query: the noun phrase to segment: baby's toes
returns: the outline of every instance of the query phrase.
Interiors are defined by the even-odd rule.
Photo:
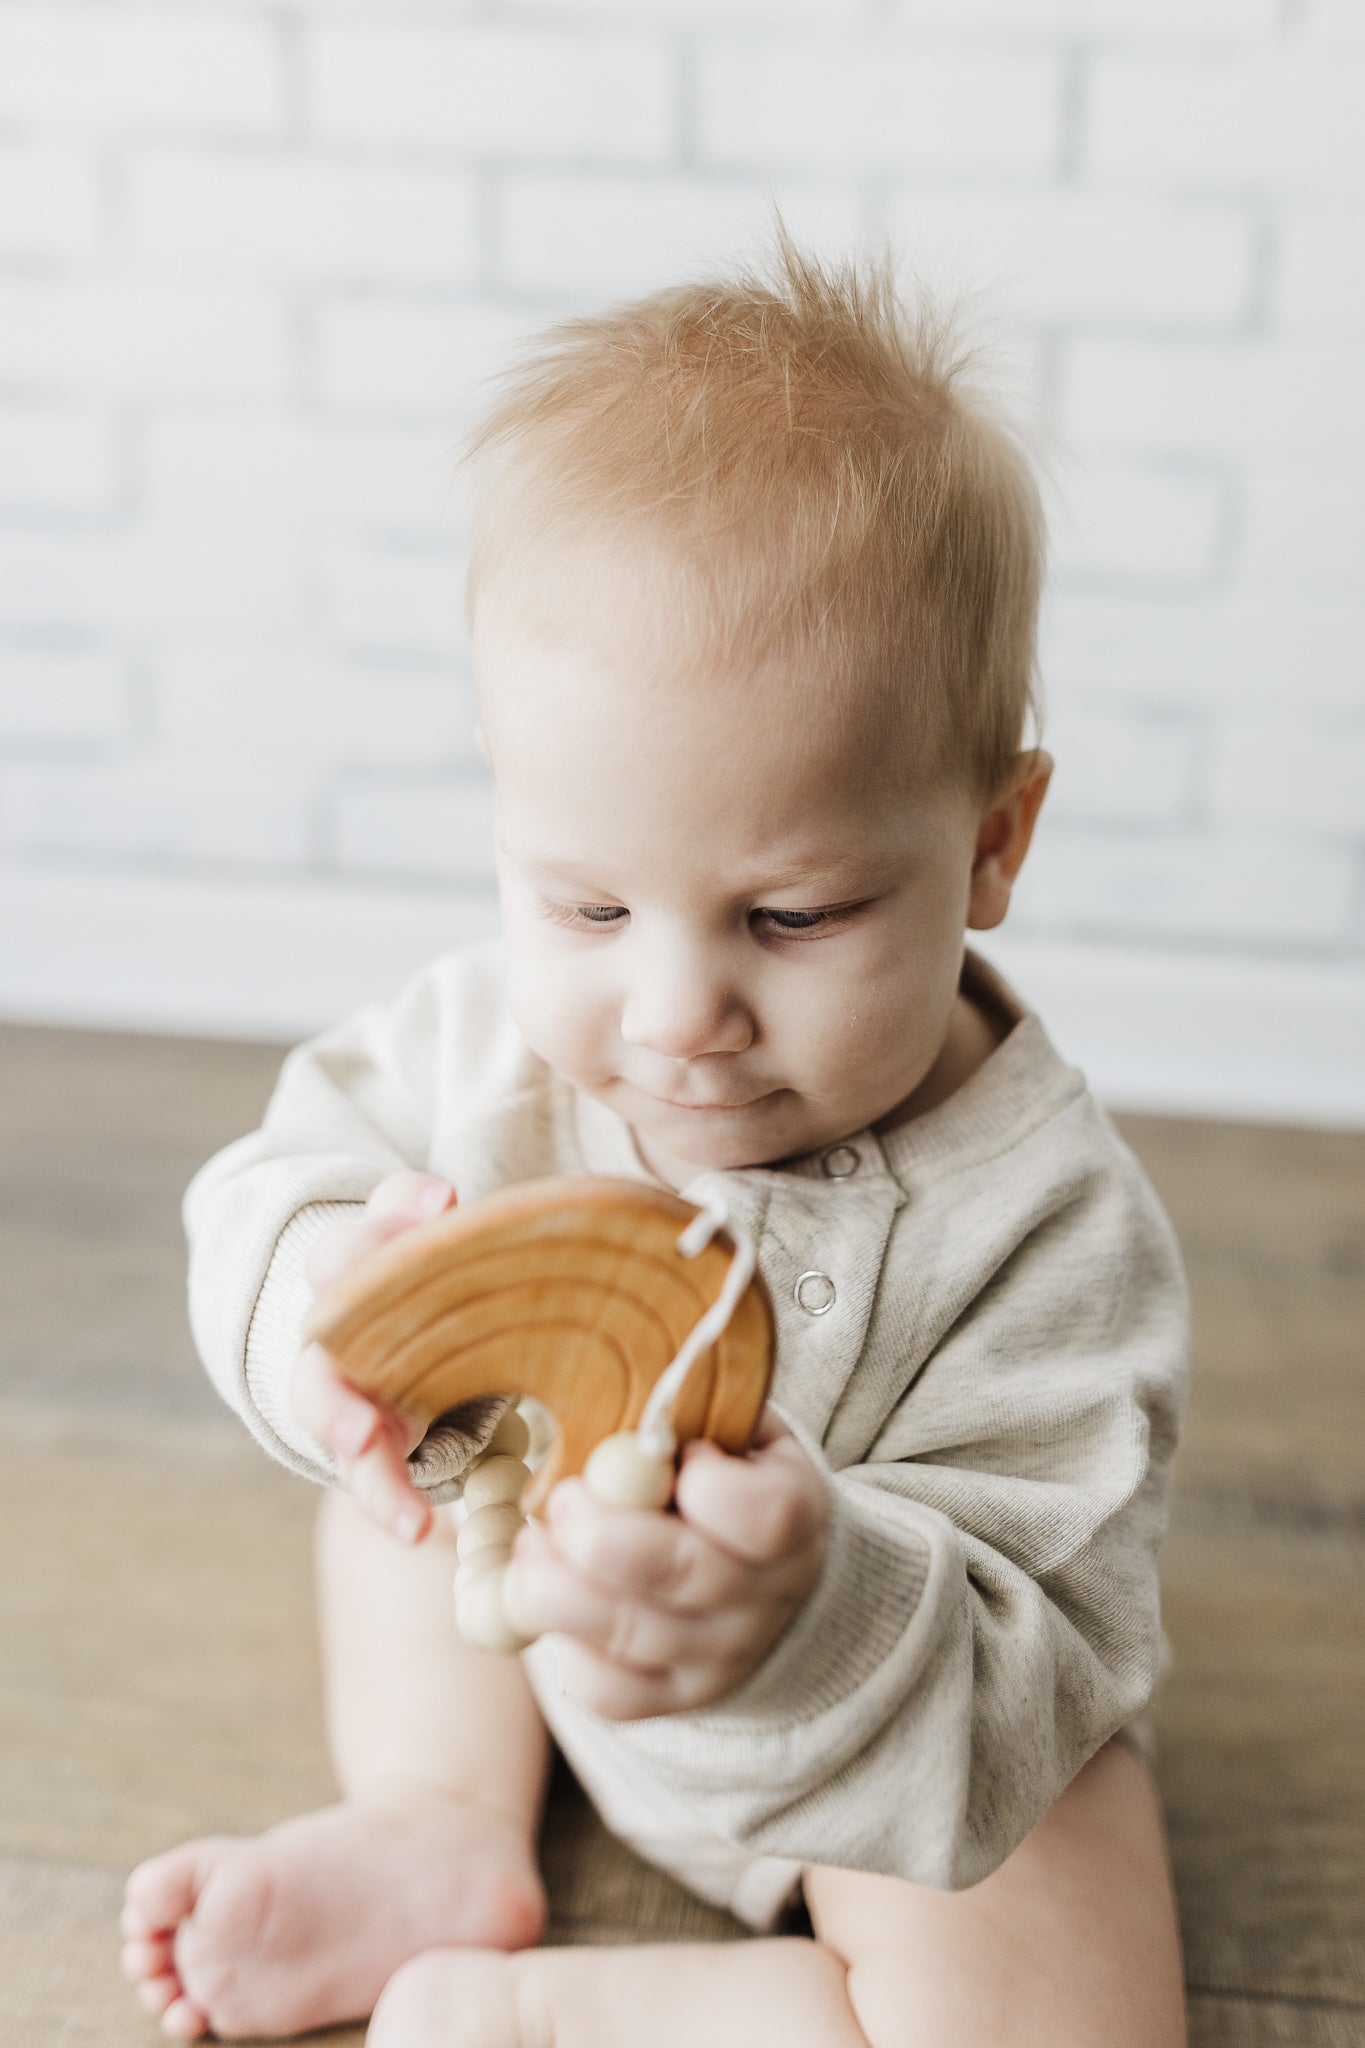
[[[173,1937],[168,1934],[129,1938],[124,1944],[120,1954],[120,1966],[123,1974],[132,1983],[175,1974],[173,1951]]]
[[[120,1924],[124,1935],[136,1939],[174,1931],[192,1911],[208,1873],[231,1838],[213,1837],[190,1842],[139,1864],[128,1877],[125,1888],[125,1901]]]
[[[147,1978],[138,1984],[136,1989],[139,2000],[146,2010],[157,2017],[164,2013],[184,1994],[175,1974],[164,1974]]]
[[[182,1923],[175,1940],[175,1967],[189,2003],[221,2034],[250,2036],[274,2031],[257,2003],[264,1938],[277,1906],[277,1890],[270,1864],[254,1844],[223,1860],[212,1872],[200,1892],[193,1915]],[[173,2017],[168,2013],[162,2027]]]
[[[161,2030],[170,2038],[187,2041],[197,2040],[209,2031],[208,2017],[192,2000],[180,1995],[163,2012],[161,2018]]]

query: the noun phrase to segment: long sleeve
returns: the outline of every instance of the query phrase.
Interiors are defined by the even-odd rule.
[[[334,1477],[334,1460],[292,1419],[287,1392],[312,1291],[304,1274],[308,1250],[330,1220],[356,1212],[381,1179],[403,1167],[447,1173],[464,1152],[458,1139],[433,1158],[438,1132],[468,1127],[480,1088],[493,1082],[505,1039],[490,1003],[492,957],[485,951],[462,963],[450,955],[413,977],[391,1005],[374,1004],[293,1050],[285,1060],[259,1130],[228,1145],[198,1171],[183,1197],[183,1218],[189,1245],[189,1315],[198,1350],[215,1387],[268,1451],[292,1469],[320,1482]],[[468,1404],[457,1425],[439,1424],[413,1458],[414,1476],[439,1500],[452,1492],[452,1477],[486,1436],[505,1402]],[[462,1081],[468,1100],[450,1099]],[[485,1169],[475,1145],[476,1172]]]
[[[887,1872],[945,1889],[969,1885],[991,1872],[1026,1834],[1088,1757],[1150,1699],[1160,1644],[1156,1558],[1186,1379],[1184,1283],[1170,1230],[1140,1176],[1109,1167],[1079,1182],[1065,1177],[1025,1211],[1026,1228],[992,1247],[995,1270],[922,1361],[906,1346],[908,1386],[857,1461],[837,1469],[795,1412],[786,1417],[826,1475],[831,1513],[826,1561],[813,1593],[759,1669],[728,1698],[704,1710],[613,1725],[619,1738],[717,1832],[759,1853]]]

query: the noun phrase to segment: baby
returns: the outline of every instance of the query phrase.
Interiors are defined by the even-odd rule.
[[[889,266],[827,268],[799,254],[779,224],[772,274],[668,291],[555,329],[510,377],[471,446],[481,482],[468,594],[483,744],[493,774],[503,939],[436,959],[400,992],[290,1054],[260,1129],[209,1161],[186,1194],[192,1324],[210,1374],[270,1452],[326,1482],[317,1559],[330,1738],[343,1801],[251,1840],[203,1839],[142,1864],[127,1885],[125,1969],[171,2036],[288,2034],[372,2013],[371,2048],[754,2048],[1174,2047],[1185,2039],[1179,1953],[1158,1803],[1141,1740],[1160,1650],[1156,1565],[1187,1365],[1185,1294],[1171,1232],[1136,1162],[1038,1021],[963,938],[1004,918],[1052,765],[1026,741],[1044,532],[1029,463],[968,378],[946,327],[900,303]],[[362,1396],[299,1330],[312,1293],[395,1232],[508,1183],[565,1171],[629,1176],[726,1202],[755,1243],[778,1323],[773,1399],[747,1456],[688,1446],[671,1515],[606,1508],[565,1480],[514,1551],[516,1610],[547,1633],[518,1660],[468,1647],[452,1627],[455,1497],[473,1451],[526,1434],[503,1401],[470,1404],[427,1433]],[[767,1939],[618,1949],[547,1949],[535,1849],[552,1736],[617,1834]]]

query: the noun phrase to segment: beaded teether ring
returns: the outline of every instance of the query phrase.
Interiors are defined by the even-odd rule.
[[[732,1229],[721,1204],[694,1207],[647,1183],[576,1176],[520,1184],[446,1213],[381,1247],[313,1305],[304,1334],[328,1348],[353,1384],[426,1424],[464,1401],[492,1394],[528,1395],[550,1412],[559,1429],[533,1476],[524,1460],[532,1439],[525,1420],[510,1408],[466,1473],[467,1516],[457,1538],[456,1616],[465,1638],[491,1650],[517,1651],[533,1639],[506,1610],[506,1568],[517,1532],[562,1476],[580,1471],[598,1499],[622,1507],[664,1507],[671,1497],[678,1444],[703,1434],[735,1453],[747,1448],[767,1396],[773,1350],[772,1313],[746,1237]]]

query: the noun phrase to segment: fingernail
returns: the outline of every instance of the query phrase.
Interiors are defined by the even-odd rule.
[[[358,1456],[368,1447],[373,1435],[376,1419],[373,1410],[357,1406],[344,1409],[333,1427],[332,1434],[333,1448],[342,1456],[353,1458]]]
[[[449,1182],[431,1178],[416,1194],[414,1206],[418,1214],[424,1217],[433,1218],[444,1212],[449,1204],[452,1191]]]
[[[426,1523],[425,1514],[415,1505],[410,1505],[398,1511],[395,1521],[395,1532],[400,1539],[407,1543],[415,1543],[424,1531]]]

